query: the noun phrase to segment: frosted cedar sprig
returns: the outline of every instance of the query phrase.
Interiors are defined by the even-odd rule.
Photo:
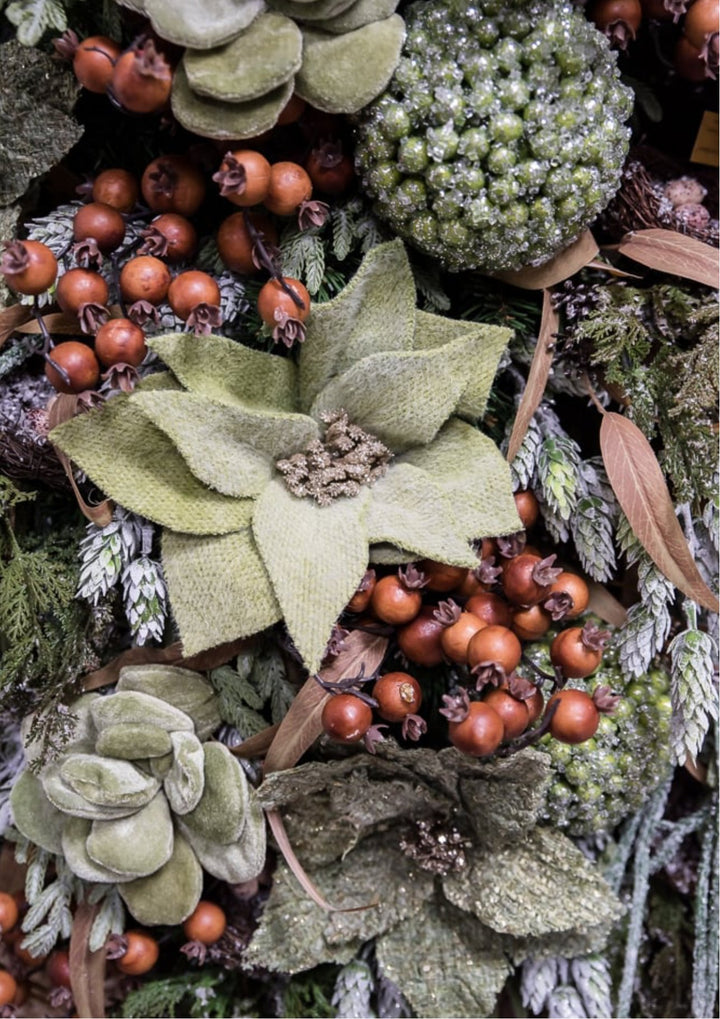
[[[111,523],[102,528],[92,523],[88,524],[86,536],[80,542],[80,574],[76,596],[86,599],[96,606],[99,602],[120,579],[125,568],[138,552],[142,538],[142,523],[136,515],[116,507]]]
[[[143,554],[126,565],[122,575],[122,581],[124,597],[124,608],[132,636],[138,645],[143,645],[152,640],[161,642],[167,618],[167,590],[161,565],[146,554]]]

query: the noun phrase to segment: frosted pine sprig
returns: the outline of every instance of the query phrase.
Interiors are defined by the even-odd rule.
[[[161,642],[167,616],[167,591],[161,565],[146,554],[142,554],[127,565],[122,574],[125,612],[132,635],[138,645],[143,645],[152,640]]]
[[[678,763],[683,764],[688,756],[694,761],[701,748],[712,719],[718,719],[718,693],[715,675],[717,666],[717,646],[709,634],[696,628],[690,611],[690,627],[676,636],[668,647],[671,663],[671,697],[673,712],[670,737],[672,750]]]
[[[80,556],[81,564],[77,596],[88,600],[95,606],[118,582],[125,568],[138,551],[142,538],[142,522],[138,516],[116,507],[111,523],[102,528],[92,523],[88,524],[86,536],[80,542]]]

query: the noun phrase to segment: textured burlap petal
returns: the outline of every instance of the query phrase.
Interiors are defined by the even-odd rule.
[[[378,437],[396,452],[429,443],[454,411],[466,384],[468,365],[478,353],[474,337],[465,337],[431,350],[393,352],[373,354],[360,360],[341,375],[329,381],[313,402],[311,413],[316,418],[324,411],[342,408],[347,411],[350,420]]]
[[[148,344],[188,390],[221,403],[232,405],[244,410],[296,411],[297,368],[290,359],[254,350],[220,336],[196,336],[190,333],[175,333],[152,338]]]
[[[194,0],[144,0],[145,12],[150,19],[153,27],[161,37],[182,46],[192,46],[200,48],[210,48],[226,42],[247,27],[263,8],[263,0],[203,0],[202,4]]]
[[[316,108],[331,113],[355,113],[381,93],[388,83],[398,62],[405,33],[405,23],[399,15],[394,14],[387,18],[340,35],[304,28],[303,64],[295,79],[295,92]]]
[[[271,0],[271,6],[290,17],[300,21],[304,20],[314,22],[340,14],[352,6],[355,0]]]
[[[10,795],[10,803],[15,825],[22,834],[32,842],[51,853],[62,853],[61,839],[65,816],[49,799],[38,776],[26,768],[15,781]]]
[[[418,310],[416,316],[415,349],[425,349],[443,347],[455,340],[470,335],[474,336],[476,343],[475,353],[468,360],[466,367],[466,383],[456,409],[457,415],[473,420],[480,418],[484,414],[488,396],[497,370],[500,358],[512,336],[512,331],[500,326],[472,323],[462,320],[456,320]]]
[[[114,883],[133,880],[136,875],[127,875],[119,874],[93,861],[88,855],[86,843],[94,822],[86,818],[72,817],[66,817],[62,835],[62,842],[61,851],[71,871],[83,881]]]
[[[274,126],[280,114],[292,96],[295,78],[291,77],[285,83],[258,98],[240,103],[232,103],[200,96],[193,92],[188,82],[183,65],[179,64],[174,73],[171,100],[172,112],[180,124],[188,130],[200,136],[224,140],[253,138]]]
[[[425,471],[410,464],[390,464],[388,472],[372,486],[367,522],[369,543],[390,543],[408,551],[408,558],[427,557],[440,562],[469,566],[477,566],[477,558],[469,543],[470,536],[456,532],[451,500]]]
[[[165,795],[160,791],[145,807],[124,818],[112,820],[94,820],[87,838],[86,847],[89,858],[100,866],[132,878],[141,877],[154,873],[171,858],[174,836],[172,819]]]
[[[354,30],[372,22],[384,19],[394,13],[398,5],[398,0],[356,0],[345,11],[317,22],[315,27],[324,31],[339,34]],[[298,19],[302,21],[302,15],[298,15]]]
[[[182,819],[185,827],[198,833],[208,840],[223,844],[235,843],[242,834],[247,820],[250,795],[250,789],[241,765],[225,745],[218,742],[203,743],[204,763],[204,782],[202,794],[196,806],[184,814]]]
[[[123,393],[110,399],[99,409],[76,417],[55,428],[51,434],[52,441],[74,461],[104,493],[124,507],[164,526],[193,534],[224,534],[249,523],[250,501],[231,498],[209,489],[193,475],[167,435],[155,426],[133,401]]]
[[[280,479],[274,479],[257,500],[253,523],[253,530],[258,548],[268,571],[287,626],[297,649],[311,673],[319,669],[335,621],[357,588],[367,566],[368,547],[364,521],[371,491],[366,487],[357,496],[336,499],[331,505],[321,507],[314,500],[295,497]]]
[[[214,489],[239,498],[255,496],[262,490],[274,472],[274,460],[304,449],[318,434],[317,422],[305,415],[241,408],[220,403],[201,395],[187,392],[162,392],[158,393],[138,393],[135,398],[143,411],[172,441],[195,476]]]
[[[396,240],[372,248],[364,258],[356,273],[340,294],[331,300],[314,306],[307,323],[306,339],[299,351],[300,409],[308,410],[318,394],[334,376],[346,370],[356,361],[373,353],[412,349],[416,298],[414,280],[403,241]]]
[[[481,537],[508,534],[522,529],[522,524],[517,514],[508,465],[493,442],[471,425],[457,419],[451,419],[442,429],[430,445],[411,450],[401,455],[395,463],[409,463],[426,471],[451,500],[457,533]]]
[[[200,863],[188,843],[180,834],[176,832],[171,859],[151,876],[118,885],[118,890],[128,909],[138,923],[150,925],[176,925],[182,923],[194,910],[202,894],[203,873]]]
[[[197,95],[233,102],[252,100],[262,96],[286,82],[299,69],[302,59],[302,34],[294,22],[282,14],[273,11],[260,14],[245,30],[224,45],[211,50],[189,49],[184,54],[183,63],[190,87]]]
[[[186,826],[178,818],[178,826],[191,845],[204,869],[214,877],[232,884],[247,881],[258,875],[264,866],[266,851],[266,834],[264,813],[260,807],[255,796],[251,793],[246,822],[240,839],[230,844],[221,844]]]
[[[266,569],[261,559],[251,530],[246,528],[235,533],[214,537],[203,537],[164,531],[162,539],[162,562],[172,608],[186,655],[192,655],[221,643],[254,634],[274,624],[282,615]]]
[[[98,731],[122,723],[148,723],[171,732],[177,730],[193,732],[194,728],[192,719],[185,713],[166,701],[141,691],[122,690],[110,696],[97,698],[92,707],[92,716]]]
[[[106,727],[99,733],[94,750],[101,755],[129,760],[162,757],[171,751],[172,747],[170,735],[167,730],[150,723],[138,722],[120,722]]]
[[[193,720],[196,734],[200,740],[206,740],[222,722],[214,689],[210,683],[200,674],[178,666],[148,664],[122,667],[115,690],[138,690],[170,703]]]
[[[173,751],[172,763],[163,780],[163,786],[170,806],[174,813],[180,815],[187,813],[198,805],[204,788],[204,767],[205,759],[202,745],[194,733],[174,732],[171,736]]]

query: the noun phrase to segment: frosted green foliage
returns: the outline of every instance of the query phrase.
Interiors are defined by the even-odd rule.
[[[161,564],[146,555],[141,555],[126,566],[122,575],[122,582],[124,597],[124,606],[132,637],[139,646],[151,641],[161,642],[165,626],[167,613],[167,592]]]
[[[719,891],[718,884],[718,849],[717,790],[714,796],[713,808],[702,836],[700,861],[698,869],[695,895],[692,1000],[692,1014],[696,1016],[712,1015],[718,992],[718,963],[717,940]]]
[[[578,499],[578,480],[579,446],[566,435],[546,436],[538,452],[537,470],[540,489],[538,494],[544,521],[555,541],[559,542],[568,540],[569,534],[569,521],[576,508]]]
[[[332,1006],[336,1009],[336,1019],[372,1019],[376,1015],[371,1006],[371,999],[374,989],[374,982],[372,972],[368,964],[360,959],[354,959],[342,967],[337,976],[331,1001]]]
[[[620,83],[615,58],[606,38],[571,3],[538,0],[522,5],[499,5],[493,0],[413,3],[407,11],[407,35],[400,60],[386,92],[361,113],[356,157],[364,190],[374,200],[376,212],[394,231],[450,269],[511,269],[542,262],[574,240],[610,200],[618,187],[630,133],[624,123],[632,109],[632,93]]]
[[[112,522],[102,528],[91,522],[86,527],[87,532],[80,544],[80,557],[81,567],[77,593],[79,597],[86,598],[95,606],[107,592],[119,582],[126,568],[139,550],[142,537],[142,525],[137,516],[118,507],[114,510]]]
[[[615,549],[613,539],[615,522],[619,508],[600,457],[580,461],[578,475],[580,494],[570,520],[570,529],[577,554],[581,564],[588,575],[597,582],[605,582],[614,575],[616,564]]]
[[[64,5],[56,0],[15,0],[6,7],[5,14],[8,20],[16,26],[18,41],[27,46],[33,46],[38,43],[46,31],[52,30],[61,35],[67,27],[67,20]]]
[[[718,694],[716,677],[718,660],[717,644],[710,635],[694,626],[690,626],[673,638],[668,649],[670,657],[672,674],[671,694],[673,709],[673,721],[671,729],[671,738],[673,753],[678,763],[683,764],[688,756],[694,761],[702,746],[712,720],[718,719]]]

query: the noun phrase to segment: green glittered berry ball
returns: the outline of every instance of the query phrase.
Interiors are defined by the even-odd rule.
[[[630,137],[625,123],[632,109],[632,93],[619,82],[615,56],[603,34],[569,3],[546,0],[431,0],[421,0],[407,10],[407,34],[400,62],[384,94],[359,114],[356,159],[363,190],[373,199],[375,212],[399,235],[452,270],[479,269],[494,271],[541,263],[573,241],[596,217],[616,192]]]

